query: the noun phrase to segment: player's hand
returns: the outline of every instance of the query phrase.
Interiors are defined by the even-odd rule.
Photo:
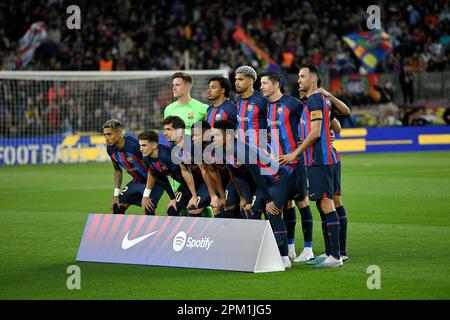
[[[326,90],[322,88],[318,88],[312,93],[315,94],[313,93],[318,93],[322,94],[327,97],[331,97],[331,93]]]
[[[243,211],[244,209],[244,208],[247,202],[246,201],[244,198],[240,198],[239,206]]]
[[[175,210],[176,212],[177,208],[176,205],[176,201],[177,200],[173,199],[171,200],[170,200],[167,206],[166,211],[167,212],[170,207],[173,207]]]
[[[187,205],[187,209],[196,208],[197,208],[197,198],[196,196],[192,196]]]
[[[282,165],[286,165],[291,162],[297,159],[294,153],[288,153],[290,154],[283,155],[279,157],[279,163]]]
[[[330,141],[331,145],[334,143],[335,139],[335,135],[334,131],[330,129]]]
[[[270,214],[275,215],[280,214],[280,211],[274,203],[272,200],[271,202],[267,203],[266,206],[266,212]]]
[[[247,215],[252,213],[252,205],[251,203],[247,203],[247,205],[246,203],[243,209],[244,211]]]
[[[221,203],[221,201],[217,195],[213,195],[212,197],[211,195],[211,199],[210,204],[212,208],[216,208],[220,207]]]
[[[149,211],[153,211],[155,208],[155,206],[152,202],[150,198],[151,197],[143,197],[141,203],[141,207],[146,210]]]
[[[120,200],[119,196],[115,196],[112,201],[110,210],[113,211],[115,210],[113,208],[115,204],[118,206],[120,202]]]

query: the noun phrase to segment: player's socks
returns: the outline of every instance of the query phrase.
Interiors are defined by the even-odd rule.
[[[125,214],[126,209],[121,207],[117,204],[115,203],[113,206],[113,214]]]
[[[170,216],[177,216],[179,215],[177,211],[174,207],[170,207],[167,212],[167,215]]]
[[[280,216],[276,217],[275,217],[270,216],[270,221],[273,231],[280,253],[281,256],[288,256],[288,249],[287,234],[286,227],[284,222]]]
[[[339,233],[340,249],[341,256],[347,256],[346,239],[347,241],[347,218],[345,208],[342,206],[336,208],[336,211],[339,217],[339,221],[340,225]]]
[[[309,206],[304,207],[300,209],[301,220],[303,233],[304,241],[304,247],[307,247],[312,248],[313,226],[313,219],[311,211]]]
[[[295,236],[296,216],[295,207],[287,209],[283,209],[283,219],[285,223],[287,231],[287,235],[288,243],[289,245],[293,245],[295,242]]]
[[[146,209],[145,210],[145,215],[155,215],[155,211],[154,210],[150,211]]]
[[[325,215],[320,208],[319,203],[320,202],[316,202],[318,211],[319,211],[321,219],[322,232],[324,240],[325,252],[326,256],[330,255],[330,249],[328,232],[327,228],[326,217]]]
[[[326,224],[328,232],[329,239],[330,251],[331,255],[336,259],[340,259],[339,237],[339,218],[336,212],[337,211],[334,211],[327,214],[326,215]]]

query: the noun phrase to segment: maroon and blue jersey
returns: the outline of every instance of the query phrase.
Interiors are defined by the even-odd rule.
[[[113,162],[117,163],[121,167],[127,171],[133,178],[133,182],[146,183],[147,175],[147,167],[143,160],[143,156],[140,150],[139,141],[135,138],[130,136],[126,136],[124,145],[120,150],[117,147],[107,146],[107,152]]]
[[[213,127],[214,127],[215,122],[226,120],[232,121],[234,125],[237,125],[237,106],[232,101],[227,98],[222,104],[217,107],[211,106],[207,109],[205,120]]]
[[[330,130],[331,122],[330,118],[331,114],[331,105],[330,100],[323,95],[318,93],[314,93],[308,98],[306,107],[304,108],[301,119],[301,140],[304,141],[311,131],[311,126],[312,122],[318,121],[322,122],[320,138],[315,141],[313,145],[304,152],[304,158],[306,167],[307,166],[332,165],[338,163],[338,156],[331,144],[330,139]]]
[[[157,159],[153,159],[149,157],[144,157],[143,159],[145,164],[150,170],[153,175],[158,178],[163,179],[167,177],[167,176],[171,176],[175,181],[182,182],[183,180],[180,167],[172,161],[171,156],[172,148],[162,144],[158,144],[158,155]]]
[[[298,126],[303,109],[303,103],[298,99],[288,95],[284,94],[280,99],[274,102],[268,102],[268,125],[270,130],[271,140],[270,144],[272,151],[276,157],[294,152],[296,149],[299,136],[298,131]],[[298,163],[298,159],[291,163],[294,164]]]
[[[243,98],[238,95],[237,102],[238,109],[237,114],[237,127],[239,136],[239,140],[247,142],[258,147],[260,140],[259,130],[263,129],[267,129],[267,98],[260,93],[255,91],[249,98]]]
[[[335,149],[333,145],[332,147],[335,153],[337,158],[337,162],[340,162],[340,156],[336,149]],[[336,115],[332,110],[330,118],[330,123],[336,116]]]

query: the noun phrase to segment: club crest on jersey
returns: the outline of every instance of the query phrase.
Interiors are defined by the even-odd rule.
[[[126,159],[128,163],[132,163],[134,161],[132,157],[127,157]]]
[[[247,108],[248,111],[252,111],[253,109],[253,105],[249,105]]]
[[[220,120],[221,118],[221,114],[219,113],[220,114],[216,114],[215,119],[216,120]]]
[[[278,107],[277,109],[277,113],[280,114],[281,114],[283,110],[282,107]]]
[[[191,111],[188,115],[188,119],[192,120],[193,118],[194,120],[194,113],[192,112]]]

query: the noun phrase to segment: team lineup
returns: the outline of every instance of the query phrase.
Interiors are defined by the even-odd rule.
[[[263,217],[270,222],[284,266],[290,269],[291,260],[321,268],[339,267],[348,260],[347,247],[347,219],[341,196],[341,162],[338,152],[333,148],[334,134],[342,129],[335,115],[348,115],[351,111],[345,104],[320,86],[320,75],[316,66],[307,64],[300,66],[298,75],[299,99],[283,93],[281,74],[272,71],[260,74],[260,92],[254,90],[254,84],[258,76],[251,66],[241,66],[235,70],[235,90],[238,95],[235,104],[230,100],[231,84],[226,77],[214,77],[209,80],[207,92],[211,107],[191,97],[190,92],[193,80],[189,73],[177,72],[172,77],[172,90],[175,101],[164,109],[163,134],[166,141],[162,141],[157,130],[148,130],[140,133],[138,138],[122,135],[123,124],[113,118],[103,124],[103,134],[114,169],[114,194],[111,208],[114,214],[124,214],[129,206],[134,205],[142,207],[146,215],[155,215],[161,197],[166,192],[169,198],[165,212],[171,216],[188,215],[192,217],[202,217],[209,213],[213,218],[259,219]],[[313,229],[313,219],[309,201],[315,201],[321,218],[325,252],[315,257],[312,249]],[[302,252],[297,256],[295,248],[296,206],[300,213],[304,244]],[[131,175],[132,180],[122,189],[123,169]]]

